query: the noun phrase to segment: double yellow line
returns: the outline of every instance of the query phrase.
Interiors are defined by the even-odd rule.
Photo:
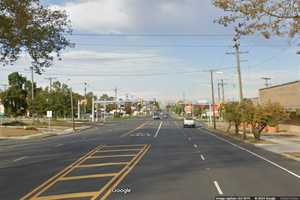
[[[121,138],[129,135],[142,128],[147,124],[150,122],[148,121],[147,121],[143,123],[134,129],[120,136]]]
[[[46,191],[52,186],[59,181],[63,180],[67,174],[71,172],[74,168],[79,167],[89,167],[91,166],[81,165],[81,164],[88,159],[93,158],[93,155],[99,151],[99,150],[105,146],[99,146],[94,149],[76,161],[54,176],[19,200],[46,200],[63,199],[67,199],[85,197],[89,197],[93,200],[105,200],[110,195],[112,191],[130,172],[137,164],[151,147],[151,145],[138,145],[142,147],[136,155],[132,155],[133,158],[128,162],[120,163],[115,164],[123,164],[125,165],[120,172],[115,173],[108,176],[114,177],[98,191],[90,192],[82,192],[67,194],[60,195],[40,196],[42,193]],[[116,147],[131,146],[132,145],[119,145],[114,147]],[[98,164],[94,164],[95,166],[98,165],[100,167],[106,163]],[[76,176],[72,178],[77,178],[81,179],[83,177],[76,177]],[[68,177],[71,178],[73,177]]]
[[[104,147],[102,146],[98,146],[80,158],[70,165],[65,168],[60,172],[54,176],[52,177],[42,184],[26,195],[19,200],[21,200],[36,199],[41,193],[45,191],[59,181],[60,178],[66,175],[79,165],[89,158],[89,157],[95,153],[100,149]]]
[[[143,157],[147,152],[150,149],[151,145],[145,145],[141,151],[117,174],[119,175],[116,176],[107,183],[98,193],[98,194],[92,197],[91,200],[106,200],[108,197],[112,192],[120,183],[132,170]]]

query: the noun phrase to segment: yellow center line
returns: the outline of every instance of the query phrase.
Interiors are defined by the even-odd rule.
[[[98,193],[95,192],[83,192],[79,193],[75,193],[63,194],[55,195],[43,196],[35,198],[33,199],[36,200],[56,200],[69,199],[73,198],[74,199],[87,197],[91,197],[95,195],[96,194]]]
[[[119,177],[118,178],[115,183],[111,186],[100,200],[106,200],[108,197],[112,192],[124,179],[132,170],[137,164],[144,156],[147,152],[150,149],[151,145],[148,145],[146,149],[142,152],[132,164],[129,168],[125,168],[128,169]],[[100,196],[98,195],[99,196],[94,197],[90,200],[95,200],[95,199]]]
[[[124,137],[129,135],[134,132],[144,127],[148,122],[148,121],[145,122],[141,124],[141,125],[134,129],[120,136],[120,137]]]
[[[100,146],[94,149],[70,165],[54,176],[49,179],[31,192],[19,200],[49,200],[70,199],[86,197],[90,197],[93,199],[98,198],[102,195],[108,196],[111,192],[111,188],[113,188],[125,178],[125,177],[141,159],[151,146],[149,145],[143,145],[142,149],[135,149],[136,151],[140,151],[136,154],[110,155],[104,156],[94,156],[99,150],[99,148],[103,148],[103,146]],[[45,196],[39,196],[59,181],[78,180],[82,179],[95,178],[100,178],[103,177],[113,177],[107,184],[98,191],[94,192],[82,192],[66,194],[62,194]],[[116,173],[96,174],[87,175],[71,176],[66,176],[76,168],[101,167],[111,165],[125,165],[120,172]],[[89,159],[100,158],[111,158],[113,157],[134,157],[128,162],[115,162],[105,163],[85,164],[81,164]],[[142,144],[137,145],[127,145],[105,146],[106,147],[113,147],[120,146],[118,147],[129,146],[142,146]]]
[[[131,161],[117,174],[120,174],[116,176],[112,179],[103,187],[99,190],[98,194],[93,196],[94,197],[90,199],[93,200],[95,200],[99,198],[99,196],[101,196],[103,192],[107,191],[107,190],[111,191],[112,186],[111,185],[120,178],[120,176],[126,172],[129,168],[136,160],[139,161],[147,151],[150,147],[152,145],[145,145],[144,147]]]
[[[125,165],[129,163],[127,162],[117,162],[115,163],[107,163],[91,164],[85,164],[77,166],[76,168],[84,168],[99,167],[107,166],[118,165]]]
[[[63,177],[57,180],[61,181],[74,180],[84,179],[95,178],[109,177],[112,177],[117,175],[117,173],[107,173],[105,174],[93,174],[89,175],[73,176]]]
[[[56,183],[58,182],[58,179],[66,175],[70,172],[77,166],[79,165],[86,160],[92,155],[96,153],[96,152],[99,148],[103,148],[103,146],[99,146],[94,149],[80,158],[76,161],[62,170],[62,171],[52,177],[29,193],[20,199],[21,200],[34,199],[38,196]]]

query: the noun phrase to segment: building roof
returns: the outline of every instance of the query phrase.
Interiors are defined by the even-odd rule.
[[[300,83],[300,80],[296,80],[296,81],[289,82],[281,84],[268,87],[259,89],[260,90],[265,90],[274,88],[279,87],[290,85],[297,83]]]

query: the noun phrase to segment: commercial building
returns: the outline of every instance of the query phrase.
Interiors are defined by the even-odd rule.
[[[296,109],[300,109],[300,80],[295,81],[277,85],[275,85],[267,88],[263,88],[259,90],[259,100],[261,104],[263,104],[269,102],[275,102],[279,103],[283,106],[288,110],[291,111],[295,111]]]

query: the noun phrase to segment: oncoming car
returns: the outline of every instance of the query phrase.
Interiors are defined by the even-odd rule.
[[[184,128],[188,127],[195,128],[196,127],[194,119],[191,117],[186,117],[185,119],[184,117],[183,126]]]

